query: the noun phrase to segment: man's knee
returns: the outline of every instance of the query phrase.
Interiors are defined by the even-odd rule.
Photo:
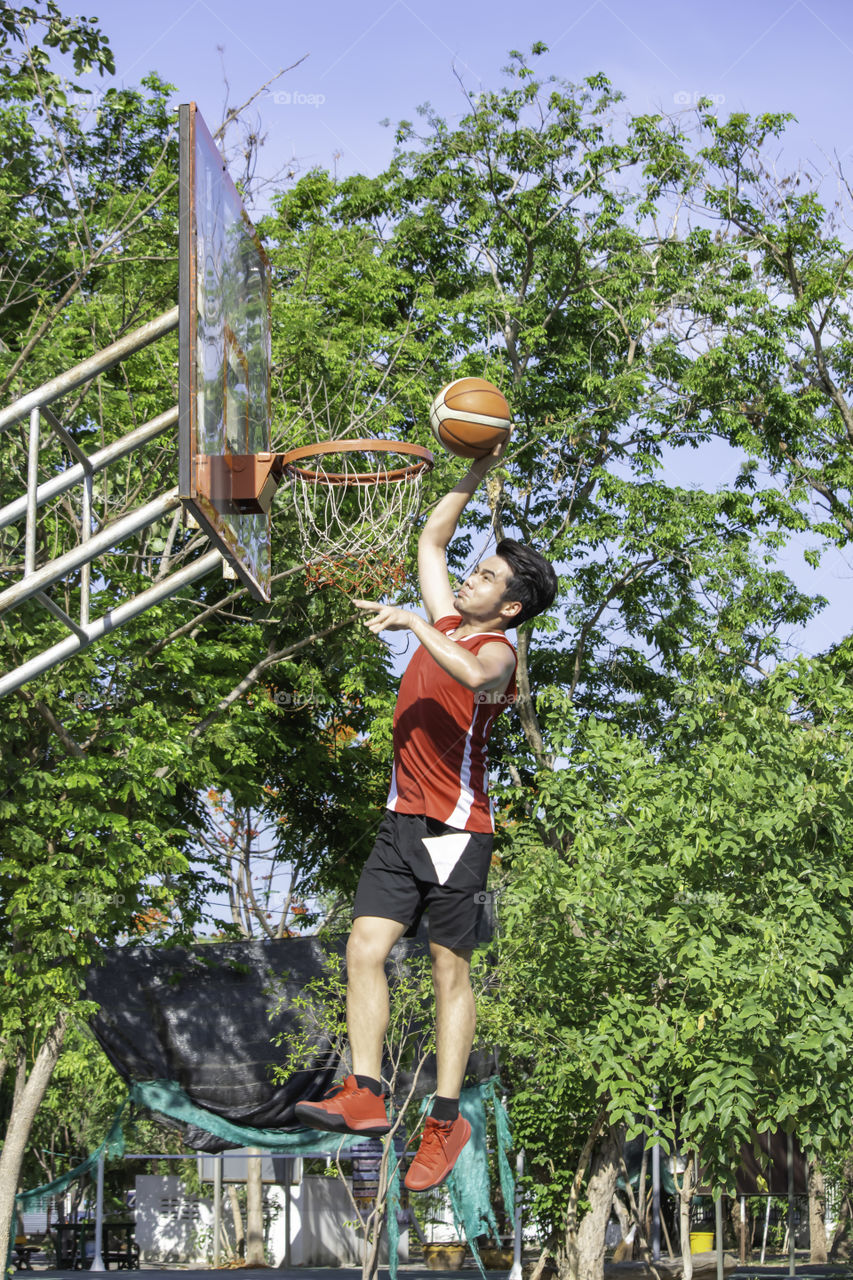
[[[437,944],[431,944],[432,973],[435,990],[443,994],[450,994],[470,988],[470,951],[460,951],[444,947]]]
[[[396,922],[372,917],[358,916],[353,923],[353,927],[348,940],[346,955],[349,973],[369,970],[383,967],[392,948],[407,927]]]

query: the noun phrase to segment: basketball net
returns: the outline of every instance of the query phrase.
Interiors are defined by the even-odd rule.
[[[421,479],[434,463],[428,449],[400,441],[360,439],[322,442],[292,450],[282,456],[283,472],[292,484],[291,494],[299,529],[301,549],[306,562],[306,580],[315,586],[335,586],[349,596],[389,595],[405,581],[405,557],[408,541],[420,506]]]

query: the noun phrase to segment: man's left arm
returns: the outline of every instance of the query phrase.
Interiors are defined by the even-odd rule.
[[[410,630],[440,666],[460,684],[476,693],[498,690],[503,691],[512,676],[515,665],[515,656],[509,645],[500,641],[488,642],[475,654],[446,636],[418,614],[398,607],[361,600],[353,600],[354,604],[363,611],[374,615],[364,620],[367,628],[377,635],[382,631]]]

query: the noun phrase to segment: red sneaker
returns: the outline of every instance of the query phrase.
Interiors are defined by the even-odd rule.
[[[301,1102],[296,1104],[294,1111],[299,1120],[308,1127],[335,1132],[351,1132],[378,1136],[386,1134],[391,1128],[386,1112],[384,1095],[376,1095],[367,1088],[358,1086],[354,1075],[348,1075],[343,1082],[336,1085],[319,1102]]]
[[[419,1148],[404,1180],[406,1188],[416,1191],[423,1191],[437,1186],[447,1177],[471,1134],[471,1125],[461,1114],[453,1121],[440,1121],[427,1117]]]

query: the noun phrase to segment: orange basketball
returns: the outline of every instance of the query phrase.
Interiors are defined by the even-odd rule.
[[[489,454],[499,444],[507,440],[511,433],[511,418],[507,401],[496,386],[482,378],[464,377],[447,384],[434,399],[430,411],[430,425],[436,437],[451,453],[464,458],[478,458]]]

